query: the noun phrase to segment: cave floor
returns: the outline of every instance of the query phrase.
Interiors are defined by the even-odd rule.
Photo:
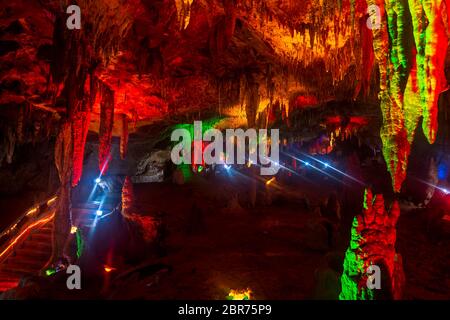
[[[314,271],[321,262],[324,256],[323,252],[305,249],[304,238],[306,223],[312,216],[298,203],[292,202],[276,206],[257,206],[253,208],[228,209],[221,206],[229,195],[225,181],[215,183],[200,178],[187,185],[177,186],[169,184],[149,184],[135,185],[135,194],[136,204],[142,212],[162,211],[166,213],[169,232],[167,240],[167,256],[159,261],[172,265],[173,271],[161,280],[158,286],[146,290],[145,299],[224,299],[230,290],[250,288],[255,299],[310,299],[314,286]],[[204,212],[204,229],[190,232],[189,212],[194,203]]]
[[[328,179],[314,185],[301,183],[283,187],[278,194],[283,200],[264,205],[260,202],[252,209],[243,205],[237,209],[225,208],[226,201],[230,196],[232,190],[239,194],[240,203],[248,190],[245,181],[239,178],[219,177],[212,179],[196,177],[188,184],[177,186],[169,183],[155,184],[140,184],[134,186],[136,205],[140,212],[151,214],[160,211],[166,212],[168,229],[167,244],[167,255],[157,261],[170,265],[174,269],[159,277],[157,282],[145,288],[130,284],[129,288],[123,287],[112,295],[117,298],[170,299],[224,299],[231,289],[252,289],[254,299],[315,299],[316,270],[325,266],[326,253],[332,252],[343,261],[343,256],[348,244],[351,220],[358,209],[344,208],[342,226],[335,246],[329,250],[312,250],[307,245],[307,223],[312,219],[314,208],[324,201],[327,194],[336,189],[336,184]],[[449,265],[448,241],[430,242],[426,235],[423,220],[424,211],[402,213],[398,228],[397,251],[402,254],[406,278],[404,299],[450,299]],[[189,211],[194,204],[204,212],[203,227],[194,232]],[[307,209],[301,203],[306,196],[309,200],[311,208]]]
[[[133,277],[117,286],[114,277],[134,268],[136,264],[120,264],[121,258],[118,251],[112,261],[117,261],[117,270],[111,274],[111,289],[103,292],[102,276],[94,276],[94,282],[85,282],[85,289],[80,292],[60,291],[65,285],[65,275],[61,275],[60,287],[48,289],[49,296],[60,299],[87,298],[164,300],[168,299],[205,300],[226,298],[231,289],[252,289],[252,299],[293,300],[337,297],[340,289],[339,281],[345,251],[349,243],[350,228],[353,217],[361,212],[363,186],[345,181],[336,181],[323,175],[309,175],[304,179],[279,179],[270,185],[272,201],[268,202],[264,191],[267,187],[259,181],[256,205],[251,207],[249,197],[250,184],[248,178],[236,172],[219,174],[213,177],[195,176],[187,183],[179,186],[168,181],[163,183],[134,184],[134,208],[141,216],[154,216],[163,211],[167,234],[165,244],[165,254],[159,257],[149,251],[147,264],[161,264],[170,266],[170,270],[137,279]],[[398,223],[396,249],[402,256],[406,280],[403,299],[450,299],[450,272],[448,268],[450,242],[448,238],[432,237],[427,229],[429,211],[425,209],[403,209]],[[315,211],[331,192],[337,192],[343,202],[341,211],[342,219],[334,246],[327,249],[311,248],[311,241],[322,241],[308,233],[310,222],[316,220]],[[94,241],[109,249],[110,240],[117,243],[122,240],[112,220],[106,220],[98,231],[101,241]],[[362,168],[361,180],[376,182],[376,189],[384,188],[383,167]],[[331,255],[334,263],[331,280],[321,286],[317,280],[329,265]],[[132,244],[122,243],[125,248]],[[90,259],[89,264],[99,260]],[[201,215],[193,213],[201,211]]]

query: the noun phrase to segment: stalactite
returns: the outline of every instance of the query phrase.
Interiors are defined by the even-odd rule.
[[[371,30],[368,29],[365,19],[360,19],[360,35],[361,49],[362,53],[361,55],[362,59],[361,64],[361,86],[364,95],[368,95],[370,88],[370,83],[371,79],[374,60],[373,41],[373,36]]]
[[[114,120],[114,93],[106,84],[102,83],[100,84],[101,96],[101,100],[100,104],[101,106],[100,121],[99,138],[100,142],[99,147],[99,168],[101,173],[105,173],[108,169],[110,157],[112,132]]]
[[[84,111],[77,112],[74,116],[72,120],[73,149],[73,169],[72,186],[75,187],[81,179],[83,167],[85,145],[89,127],[91,117],[91,113],[89,109]]]
[[[355,217],[352,226],[350,244],[345,254],[344,269],[341,279],[342,290],[340,296],[340,300],[359,300],[392,299],[401,299],[404,281],[404,277],[401,256],[395,252],[396,234],[396,226],[400,213],[399,203],[395,201],[389,211],[386,210],[383,195],[377,195],[374,198],[370,190],[366,190],[364,198],[363,209],[363,213]],[[381,277],[386,280],[387,287],[382,286],[381,290],[371,289],[367,287],[368,273],[367,269],[373,265],[383,268]]]
[[[247,93],[245,101],[245,107],[247,119],[247,124],[249,128],[255,127],[257,111],[259,106],[260,99],[259,94],[259,84],[255,81],[254,81],[253,77],[248,75],[247,78]]]
[[[191,6],[193,2],[193,0],[175,0],[175,2],[177,10],[178,19],[180,26],[180,30],[183,30],[187,28],[189,24],[190,20],[190,14]]]
[[[128,140],[129,136],[128,127],[129,121],[127,115],[124,114],[120,117],[122,117],[121,122],[122,128],[121,132],[120,147],[120,151],[121,159],[124,160],[127,154],[128,148]]]
[[[235,31],[237,13],[235,9],[235,0],[224,0],[225,18],[225,48],[228,47],[229,43],[230,43]]]
[[[55,88],[54,103],[59,93],[58,100],[65,101],[68,119],[58,136],[55,152],[55,162],[60,176],[61,184],[58,209],[55,217],[54,240],[55,253],[52,258],[54,262],[64,254],[64,245],[70,230],[70,199],[71,185],[75,186],[80,179],[82,172],[84,149],[90,118],[90,111],[95,101],[98,85],[97,79],[93,76],[98,66],[107,66],[111,58],[117,54],[119,46],[134,21],[135,14],[139,9],[138,0],[121,1],[95,0],[80,0],[75,3],[81,7],[83,26],[80,30],[69,30],[65,24],[67,17],[64,11],[57,12],[54,24],[53,45],[54,49],[50,69],[52,84]],[[111,146],[111,139],[114,111],[114,93],[108,88],[102,87],[99,160],[101,169],[106,169]],[[63,0],[65,8],[71,3]],[[86,87],[86,81],[89,74],[90,82]]]
[[[446,35],[442,15],[441,8],[435,0],[368,0],[368,5],[376,5],[380,8],[381,18],[381,27],[373,30],[373,45],[380,72],[380,100],[383,117],[383,125],[380,133],[383,143],[383,153],[391,175],[394,191],[399,192],[406,175],[409,155],[415,132],[421,116],[423,116],[423,130],[430,143],[434,142],[437,129],[437,97],[444,88],[445,80],[443,72],[448,39]]]
[[[6,159],[7,164],[11,164],[13,160],[14,153],[16,141],[16,136],[15,131],[12,127],[8,126],[6,132],[6,155],[5,153]]]
[[[89,92],[87,97],[82,102],[81,100],[82,107],[80,111],[75,111],[72,116],[72,127],[73,149],[73,166],[72,187],[75,187],[79,182],[82,176],[84,157],[85,146],[91,118],[91,110],[94,103],[97,92],[98,82],[91,72],[89,76]]]
[[[73,151],[72,128],[70,121],[63,123],[57,138],[55,146],[55,163],[60,181],[61,186],[59,190],[57,210],[57,214],[55,216],[53,235],[53,252],[51,261],[55,262],[59,259],[66,256],[65,247],[66,249],[66,240],[70,230],[71,224],[71,183],[72,171]]]
[[[390,36],[391,44],[387,64],[387,90],[380,93],[381,97],[381,107],[383,115],[383,126],[380,133],[383,143],[383,153],[392,176],[392,180],[394,191],[399,192],[406,175],[407,164],[410,151],[410,145],[405,124],[404,103],[404,95],[406,84],[413,84],[407,80],[410,78],[411,54],[411,48],[407,45],[411,40],[411,32],[407,29],[410,22],[410,17],[406,0],[398,1],[389,1],[386,1],[386,12],[387,30]]]
[[[438,101],[440,93],[446,88],[446,81],[444,71],[446,52],[448,44],[448,40],[445,29],[441,7],[441,1],[435,0],[423,0],[423,6],[428,22],[425,34],[426,41],[425,48],[424,70],[426,75],[425,78],[425,87],[421,91],[423,107],[423,130],[430,143],[434,143],[438,129],[437,126]]]

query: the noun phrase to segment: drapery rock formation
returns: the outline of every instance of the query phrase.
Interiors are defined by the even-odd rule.
[[[396,235],[396,225],[400,214],[400,210],[397,200],[392,205],[390,210],[386,210],[383,196],[379,195],[373,196],[369,189],[365,191],[363,213],[355,217],[352,225],[350,245],[346,252],[344,264],[344,270],[341,279],[342,290],[340,296],[340,300],[364,300],[387,299],[401,299],[402,295],[402,289],[404,282],[404,276],[401,256],[395,251]],[[381,271],[381,289],[372,289],[368,287],[368,268],[374,265],[380,267]]]

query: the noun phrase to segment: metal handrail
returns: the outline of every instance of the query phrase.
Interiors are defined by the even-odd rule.
[[[5,241],[4,239],[13,234],[17,234],[22,228],[35,221],[39,217],[50,209],[52,209],[57,199],[56,193],[54,196],[32,207],[22,215],[13,223],[0,234],[0,248],[1,250]]]
[[[43,215],[49,212],[53,211],[58,196],[55,194],[54,196],[32,207],[26,212],[22,215],[13,223],[5,230],[0,234],[0,254],[8,247],[9,240],[13,239],[18,234],[23,230],[25,230],[35,222]],[[101,220],[121,211],[122,206],[122,202],[121,201],[108,213],[102,216],[100,219]]]

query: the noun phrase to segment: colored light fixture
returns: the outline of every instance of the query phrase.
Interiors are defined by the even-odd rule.
[[[77,231],[78,230],[76,226],[72,226],[70,232],[71,234],[75,234]]]
[[[117,269],[106,265],[104,267],[104,271],[107,273],[109,273]]]

